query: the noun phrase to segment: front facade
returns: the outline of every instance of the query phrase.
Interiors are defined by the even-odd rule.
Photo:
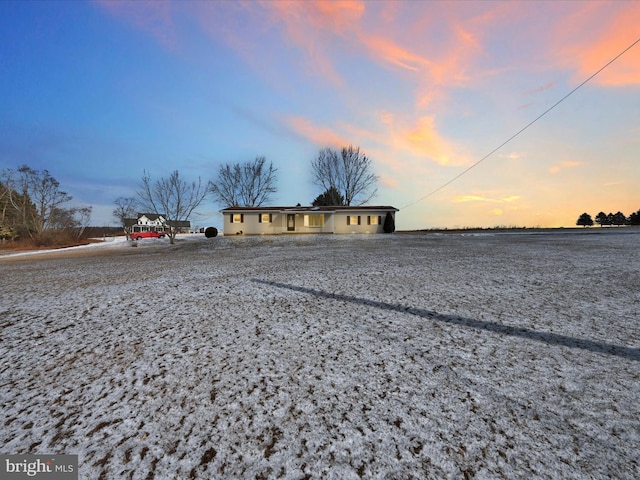
[[[138,213],[136,218],[129,218],[125,219],[125,228],[128,228],[130,233],[157,231],[166,231],[170,227],[172,227],[180,233],[188,232],[190,228],[190,221],[167,221],[163,215],[148,213]]]
[[[221,210],[224,219],[223,226],[224,235],[271,235],[303,233],[384,233],[384,224],[387,214],[391,215],[395,223],[395,215],[398,209],[390,206],[361,206],[357,207],[345,206],[297,207],[231,207]]]

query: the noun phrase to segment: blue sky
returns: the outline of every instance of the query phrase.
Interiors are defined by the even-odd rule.
[[[356,144],[372,159],[380,180],[378,194],[371,203],[399,207],[398,228],[517,225],[522,226],[572,226],[582,212],[621,211],[627,215],[639,209],[640,153],[640,43],[517,138],[450,185],[423,199],[494,149],[640,37],[640,2],[361,2],[353,1],[263,2],[28,2],[6,1],[0,5],[0,169],[23,165],[49,170],[78,205],[93,206],[92,225],[113,225],[113,201],[120,196],[133,196],[145,169],[156,179],[177,169],[185,179],[213,180],[221,163],[249,161],[262,154],[278,168],[278,191],[273,204],[308,204],[321,192],[311,183],[310,162],[321,148]],[[194,226],[220,225],[219,206],[208,199],[193,220]]]

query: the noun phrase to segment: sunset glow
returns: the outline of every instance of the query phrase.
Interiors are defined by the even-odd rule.
[[[158,177],[176,169],[187,178],[213,179],[220,163],[251,160],[261,154],[274,163],[280,176],[275,204],[309,204],[320,193],[311,181],[310,162],[321,148],[356,145],[372,159],[381,182],[372,203],[398,207],[398,229],[468,226],[573,226],[580,213],[617,212],[629,214],[640,209],[640,43],[635,45],[571,96],[481,163],[475,164],[522,129],[640,38],[640,2],[467,2],[261,1],[241,2],[101,1],[89,2],[0,2],[1,68],[0,169],[24,165],[49,170],[79,205],[93,205],[92,225],[112,224],[113,199],[133,195],[144,170]],[[194,225],[219,225],[219,206],[208,201]],[[445,188],[440,187],[473,166],[470,170]]]

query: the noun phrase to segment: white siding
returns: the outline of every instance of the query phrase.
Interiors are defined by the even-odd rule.
[[[225,235],[234,235],[241,234],[250,235],[281,234],[283,227],[283,214],[274,212],[263,212],[247,211],[236,214],[241,215],[241,222],[238,223],[230,221],[234,213],[224,213],[224,222],[223,231]],[[260,216],[264,213],[271,214],[271,222],[260,222]]]
[[[291,232],[287,230],[286,221],[286,213],[284,214],[285,218],[285,223],[281,233],[333,233],[333,212],[318,212],[310,211],[308,212],[295,213],[295,231]],[[320,214],[324,215],[324,226],[313,226],[305,225],[305,215],[316,215]]]
[[[348,211],[337,212],[335,215],[335,233],[343,234],[350,233],[384,233],[384,221],[388,211],[362,210],[355,210],[350,212]],[[380,217],[381,222],[377,225],[373,224],[368,224],[368,217]],[[348,223],[347,218],[350,217],[360,217],[360,225],[357,221]],[[391,214],[396,218],[392,211]]]
[[[353,210],[344,210],[336,212],[326,211],[286,209],[269,211],[265,210],[223,211],[223,234],[229,236],[240,234],[247,235],[274,235],[292,233],[338,233],[342,234],[355,233],[384,233],[384,221],[389,210],[363,209],[354,208]],[[324,225],[314,225],[310,215],[324,215]],[[287,227],[288,215],[295,215],[295,230],[289,231]],[[261,222],[260,219],[262,214],[271,215],[271,222]],[[234,215],[241,217],[240,221],[231,222]],[[369,223],[370,218],[380,219],[378,223]],[[347,223],[348,217],[354,217],[354,221]],[[357,220],[360,216],[359,225]],[[391,214],[395,217],[393,210]]]

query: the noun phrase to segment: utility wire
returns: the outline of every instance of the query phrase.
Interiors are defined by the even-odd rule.
[[[434,190],[415,201],[400,208],[405,209],[414,205],[431,196],[441,190],[455,181],[483,162],[526,130],[535,123],[560,104],[579,89],[590,81],[600,73],[637,44],[640,43],[640,37],[630,45],[581,83],[537,117],[483,157],[454,177]]]

